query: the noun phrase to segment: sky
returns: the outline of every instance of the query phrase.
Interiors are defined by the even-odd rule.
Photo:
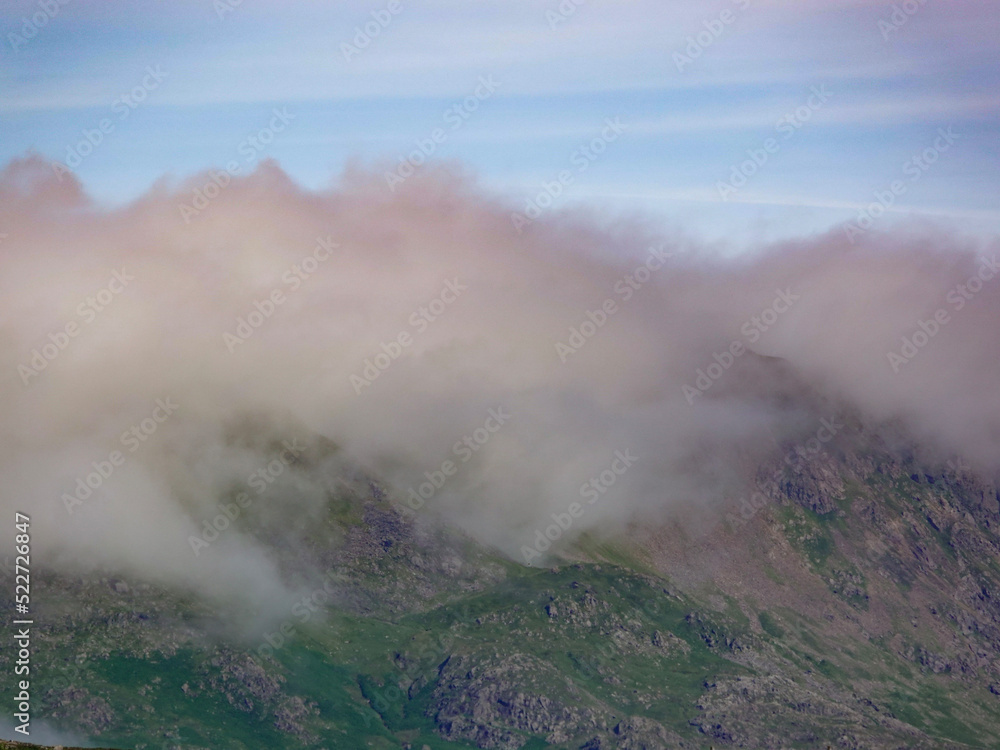
[[[863,211],[887,228],[897,221],[955,225],[969,235],[990,236],[1000,228],[1000,10],[995,2],[912,0],[902,3],[848,0],[725,0],[709,2],[566,0],[447,1],[187,0],[128,2],[101,0],[5,0],[0,9],[0,164],[32,151],[69,166],[96,200],[115,206],[134,200],[156,184],[236,162],[243,175],[271,158],[305,188],[329,187],[354,168],[375,170],[392,190],[392,173],[424,159],[451,160],[524,212],[532,200],[587,208],[609,218],[636,215],[736,249],[859,222]]]
[[[286,584],[273,557],[252,534],[230,533],[208,559],[190,540],[217,517],[220,500],[273,460],[272,447],[297,435],[310,442],[309,457],[252,512],[275,531],[324,514],[334,475],[362,466],[400,498],[432,481],[427,506],[513,556],[581,496],[580,486],[607,471],[618,451],[633,451],[638,465],[579,530],[703,512],[720,522],[781,447],[806,443],[830,415],[826,398],[863,416],[863,434],[844,432],[844,450],[854,450],[871,424],[931,452],[932,468],[959,459],[983,474],[1000,471],[1000,294],[998,23],[986,3],[725,0],[717,3],[597,2],[345,2],[4,0],[0,13],[0,184],[0,512],[28,511],[40,532],[42,559],[123,567],[219,591],[251,590],[265,600]],[[444,487],[432,479],[453,458],[467,467]],[[479,431],[490,443],[465,459],[457,447]],[[512,219],[537,208],[546,210],[525,232]],[[440,166],[408,176],[428,156]],[[211,207],[193,199],[203,185]]]

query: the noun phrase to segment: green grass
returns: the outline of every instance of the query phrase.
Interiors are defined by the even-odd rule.
[[[758,614],[758,619],[763,630],[769,635],[774,638],[780,639],[785,636],[785,631],[780,627],[775,619],[768,613],[763,611]]]
[[[151,626],[127,621],[133,605],[107,593],[87,602],[100,614],[85,617],[67,607],[65,629],[40,650],[34,694],[41,695],[67,672],[63,665],[79,652],[91,655],[71,681],[113,706],[118,721],[99,739],[111,746],[162,748],[168,732],[179,746],[210,748],[399,747],[404,743],[439,750],[473,747],[441,738],[432,718],[439,668],[446,659],[465,657],[488,675],[516,654],[531,667],[513,683],[515,689],[600,715],[610,722],[632,715],[650,717],[696,743],[691,724],[709,684],[735,677],[768,677],[771,669],[784,670],[801,686],[815,680],[848,696],[860,679],[887,686],[871,688],[872,698],[899,717],[930,734],[980,746],[989,739],[988,717],[998,704],[981,690],[966,691],[948,678],[924,674],[897,655],[893,640],[830,639],[828,625],[766,601],[751,606],[708,586],[690,598],[667,594],[651,567],[624,544],[584,534],[574,550],[593,563],[558,562],[558,568],[526,568],[454,539],[448,541],[470,562],[490,566],[496,576],[482,589],[440,576],[412,606],[383,606],[377,599],[366,616],[333,610],[300,625],[287,643],[263,663],[269,678],[280,680],[283,697],[301,697],[315,706],[316,713],[303,723],[319,740],[300,743],[274,727],[273,704],[242,711],[210,684],[220,671],[210,663],[217,650],[196,640],[178,636],[179,647],[150,647],[143,635]],[[854,564],[846,556],[852,542],[848,522],[836,512],[820,516],[793,504],[773,506],[772,512],[807,570],[824,579],[841,600],[860,610],[867,608],[865,571],[882,564],[903,588],[909,585],[912,566],[891,557]],[[864,492],[877,492],[889,511],[922,516],[917,486],[909,480],[878,477],[865,486],[849,485],[837,506],[848,513]],[[347,574],[355,584],[404,588],[417,579],[401,546]],[[363,521],[358,504],[347,495],[331,500],[329,517],[310,530],[309,540],[325,539]],[[210,615],[188,598],[171,595],[162,609],[198,631]],[[737,663],[736,643],[757,648],[775,661],[755,670]],[[763,572],[779,586],[795,579],[795,567],[779,571],[764,562]],[[525,749],[548,747],[543,736],[524,735]],[[752,629],[746,613],[758,608],[757,623]],[[984,577],[997,567],[991,559],[982,566]],[[954,552],[943,530],[937,541]],[[395,663],[401,654],[410,664],[405,671]],[[545,607],[555,603],[559,615],[550,618]],[[407,694],[412,678],[424,681]]]

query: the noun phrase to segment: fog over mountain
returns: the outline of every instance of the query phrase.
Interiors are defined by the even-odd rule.
[[[977,243],[925,226],[875,225],[852,242],[841,228],[736,258],[677,233],[663,234],[641,224],[555,210],[511,220],[524,207],[490,195],[454,168],[425,169],[390,191],[381,172],[349,171],[327,192],[305,192],[270,161],[246,178],[209,171],[179,182],[166,178],[138,201],[112,211],[90,202],[82,185],[35,156],[9,164],[0,177],[0,401],[0,507],[32,515],[34,555],[65,570],[105,564],[210,593],[249,591],[269,598],[289,586],[263,546],[233,526],[203,546],[192,542],[237,494],[263,521],[309,523],[346,466],[361,466],[425,518],[442,516],[514,557],[574,502],[583,508],[571,532],[692,517],[720,523],[756,465],[779,445],[808,441],[840,407],[908,439],[940,462],[960,458],[985,475],[1000,471],[1000,242]]]

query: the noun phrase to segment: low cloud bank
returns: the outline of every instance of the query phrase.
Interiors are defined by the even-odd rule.
[[[59,566],[113,565],[212,593],[240,589],[280,593],[286,584],[265,548],[233,525],[199,551],[191,543],[225,507],[281,524],[318,515],[346,460],[385,480],[401,506],[444,517],[513,555],[574,503],[573,533],[698,511],[723,514],[723,501],[779,443],[810,436],[821,426],[823,398],[850,406],[870,424],[894,424],[943,460],[958,456],[982,473],[1000,470],[1000,243],[974,245],[939,231],[868,233],[851,244],[840,230],[733,259],[639,225],[598,226],[583,215],[553,212],[521,227],[510,206],[445,168],[418,173],[389,193],[380,175],[350,172],[329,192],[303,192],[272,162],[243,179],[207,172],[179,185],[164,182],[128,207],[108,211],[91,204],[77,182],[34,156],[8,164],[0,179],[0,507],[30,514],[35,559]],[[315,451],[318,438],[341,448],[336,461]]]

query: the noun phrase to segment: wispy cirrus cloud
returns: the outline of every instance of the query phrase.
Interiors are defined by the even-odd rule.
[[[406,6],[367,52],[346,65],[338,49],[382,5],[367,0],[346,6],[310,1],[242,3],[222,18],[202,0],[133,6],[74,0],[23,49],[0,48],[0,115],[6,122],[0,157],[8,159],[33,149],[58,160],[97,111],[134,84],[135,73],[153,63],[170,70],[172,80],[114,142],[80,169],[98,195],[118,202],[136,194],[165,172],[226,163],[237,140],[271,107],[295,104],[303,114],[294,133],[273,148],[290,172],[309,185],[319,186],[351,159],[397,161],[481,75],[495,75],[504,86],[484,112],[434,156],[463,159],[490,179],[529,192],[570,154],[593,121],[616,115],[631,124],[630,139],[593,169],[579,191],[632,184],[625,194],[655,183],[698,188],[796,103],[811,86],[829,85],[837,95],[811,123],[809,131],[769,167],[768,181],[753,190],[771,194],[801,194],[815,203],[855,204],[893,173],[903,154],[946,120],[967,135],[963,151],[911,200],[918,207],[941,206],[943,195],[975,212],[1000,199],[1000,187],[988,175],[1000,169],[991,134],[1000,119],[994,83],[1000,73],[1000,21],[980,2],[925,3],[886,38],[879,23],[893,14],[893,2],[717,0],[706,4],[590,1],[553,28],[545,14],[559,4],[521,0],[489,7],[445,0]],[[693,63],[679,72],[672,57],[725,11],[736,8],[741,12]],[[14,34],[34,3],[18,0],[0,7],[0,31]]]

